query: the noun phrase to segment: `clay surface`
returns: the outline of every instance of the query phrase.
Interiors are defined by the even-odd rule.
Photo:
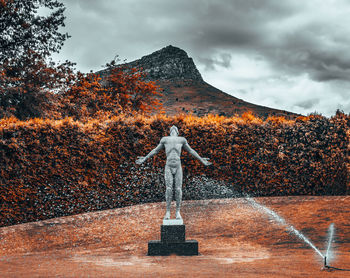
[[[314,251],[266,216],[250,206],[245,199],[220,199],[222,200],[183,201],[183,218],[186,225],[186,238],[199,240],[199,256],[190,257],[173,256],[163,257],[147,257],[147,244],[149,240],[159,239],[165,203],[155,203],[59,218],[38,222],[0,228],[0,277],[349,277],[350,272],[332,271],[321,271],[322,259],[316,255]],[[336,258],[329,264],[342,268],[350,268],[350,196],[339,197],[291,197],[257,198],[259,202],[274,210],[305,235],[323,252],[326,246],[327,230],[331,223],[335,223],[336,236],[333,244]]]

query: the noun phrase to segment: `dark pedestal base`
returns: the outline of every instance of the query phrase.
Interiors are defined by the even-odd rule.
[[[185,225],[161,225],[161,242],[184,242],[185,240]]]
[[[189,256],[198,255],[198,242],[195,240],[189,240],[182,242],[172,242],[167,243],[155,240],[153,241],[149,241],[148,246],[148,255],[151,256],[165,256],[173,254],[185,256]]]
[[[185,225],[161,225],[161,241],[157,240],[149,241],[148,246],[148,256],[166,256],[172,254],[188,256],[198,255],[198,242],[195,240],[185,240]]]

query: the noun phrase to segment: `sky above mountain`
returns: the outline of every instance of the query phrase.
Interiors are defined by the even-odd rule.
[[[304,1],[286,0],[219,0],[176,0],[61,0],[66,6],[66,31],[72,36],[65,44],[61,52],[54,55],[54,59],[63,61],[67,59],[77,63],[77,69],[86,72],[92,70],[100,70],[104,64],[118,55],[121,60],[132,61],[170,44],[184,49],[194,61],[206,82],[228,93],[253,103],[304,114],[310,113],[315,111],[327,116],[333,115],[337,108],[350,113],[350,0],[308,0]]]

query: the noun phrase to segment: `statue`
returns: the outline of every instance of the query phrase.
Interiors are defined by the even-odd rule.
[[[167,158],[164,172],[166,187],[166,213],[164,219],[166,220],[170,219],[170,212],[173,190],[173,186],[175,182],[175,186],[176,212],[176,219],[182,219],[180,214],[180,210],[182,198],[182,184],[183,174],[181,164],[181,159],[180,159],[182,147],[205,165],[207,166],[213,164],[207,160],[210,159],[200,157],[198,153],[190,147],[186,139],[177,135],[179,135],[178,129],[175,125],[170,128],[170,136],[163,137],[160,141],[159,145],[154,149],[145,157],[139,157],[136,161],[137,164],[142,164],[149,158],[156,154],[164,147]]]

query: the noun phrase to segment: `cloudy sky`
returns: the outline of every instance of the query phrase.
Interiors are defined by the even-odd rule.
[[[68,40],[60,53],[53,57],[58,60],[68,59],[77,63],[77,68],[82,71],[98,70],[117,55],[123,60],[132,61],[170,44],[184,49],[194,61],[206,82],[226,92],[247,101],[258,104],[305,114],[317,112],[327,116],[333,115],[338,108],[349,114],[350,107],[350,0],[308,0],[302,1],[286,0],[126,0],[61,0],[66,6],[66,30],[72,37]]]

